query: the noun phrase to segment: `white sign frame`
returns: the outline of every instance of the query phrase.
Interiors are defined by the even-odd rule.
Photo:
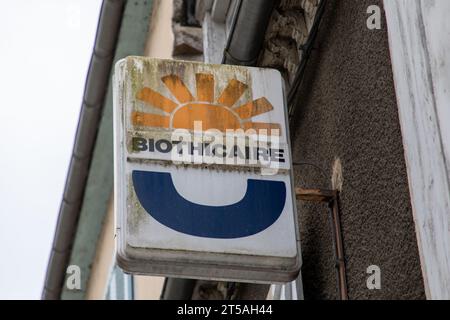
[[[126,272],[149,275],[175,276],[200,279],[270,283],[291,281],[297,277],[301,263],[296,204],[293,182],[287,115],[282,76],[276,70],[157,59],[141,57],[129,57],[116,63],[114,79],[115,191],[117,263]],[[235,79],[248,85],[247,91],[233,104],[239,106],[262,97],[273,106],[272,110],[250,117],[250,121],[261,123],[278,123],[280,127],[278,146],[282,146],[285,162],[272,161],[264,167],[261,163],[239,165],[198,163],[194,164],[173,163],[168,156],[156,155],[156,151],[135,151],[136,139],[146,137],[146,147],[150,145],[149,137],[164,137],[173,132],[168,128],[146,130],[136,118],[135,112],[142,111],[159,116],[168,116],[166,111],[152,110],[152,105],[137,99],[144,88],[149,88],[174,101],[183,99],[169,91],[159,79],[176,74],[190,91],[195,91],[195,77],[197,73],[212,74],[215,82],[215,96]],[[144,213],[155,212],[163,205],[165,197],[177,192],[180,197],[172,196],[175,204],[184,200],[213,208],[224,207],[243,202],[250,186],[250,179],[256,184],[285,185],[285,202],[278,217],[272,224],[261,231],[250,235],[233,237],[230,233],[239,232],[240,228],[214,231],[222,233],[217,237],[189,234],[173,229],[153,215]],[[135,186],[146,186],[141,180],[148,177],[165,185],[158,193],[159,200],[151,202],[152,193],[142,194]],[[166,183],[167,173],[172,177],[173,189]],[[191,187],[192,180],[196,182],[201,191]],[[204,187],[221,180],[220,186]],[[199,228],[188,224],[189,228],[197,232]],[[170,114],[172,126],[175,116]],[[258,201],[269,200],[265,197]]]

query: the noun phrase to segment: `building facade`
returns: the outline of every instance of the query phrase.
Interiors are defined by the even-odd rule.
[[[101,89],[89,83],[89,79],[95,75],[98,50],[94,51],[74,152],[75,160],[88,158],[86,166],[70,166],[76,170],[84,170],[85,179],[79,182],[80,190],[72,186],[69,174],[43,297],[70,299],[138,298],[169,299],[341,299],[343,287],[337,275],[337,266],[344,264],[345,295],[350,299],[450,299],[450,215],[449,168],[450,150],[447,93],[445,86],[448,82],[450,71],[445,48],[450,46],[439,34],[439,30],[450,30],[444,14],[449,7],[445,0],[433,1],[422,0],[410,7],[405,1],[359,0],[290,0],[268,1],[231,0],[151,0],[145,1],[104,1],[95,48],[102,45],[101,27],[115,23],[117,36],[109,45],[109,58],[104,68],[105,79],[109,79],[112,62],[128,55],[137,55],[274,68],[281,72],[285,81],[296,187],[309,190],[336,191],[344,258],[339,260],[335,252],[336,234],[328,203],[305,201],[300,195],[297,203],[303,264],[298,280],[284,285],[263,285],[123,275],[114,263],[114,236],[112,198],[112,158],[106,156],[112,152],[112,121],[109,114],[112,104],[107,80]],[[80,265],[82,278],[81,289],[67,289],[68,265]],[[95,129],[86,129],[92,119],[82,117],[92,109],[90,105],[99,105],[103,112],[95,118]],[[93,141],[81,157],[77,148],[88,140],[78,140],[88,136]],[[100,92],[96,103],[89,102],[90,87]],[[71,236],[57,234],[72,222]]]

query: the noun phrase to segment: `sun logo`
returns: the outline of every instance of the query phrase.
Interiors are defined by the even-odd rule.
[[[165,115],[160,115],[142,112],[132,112],[131,117],[132,124],[136,126],[153,127],[172,129],[183,129],[194,130],[194,122],[201,121],[203,130],[216,129],[224,132],[228,129],[236,130],[241,129],[246,130],[253,129],[259,132],[264,129],[266,133],[280,135],[281,129],[279,124],[275,123],[256,122],[252,121],[252,117],[269,112],[274,109],[272,104],[264,97],[235,106],[237,102],[248,88],[247,85],[235,79],[230,80],[225,88],[215,100],[215,80],[213,74],[201,73],[196,73],[196,98],[177,75],[170,75],[162,77],[162,81],[177,101],[173,101],[150,88],[146,87],[137,92],[136,99],[164,111]]]

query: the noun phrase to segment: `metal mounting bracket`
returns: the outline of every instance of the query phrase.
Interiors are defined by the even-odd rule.
[[[332,223],[332,229],[336,263],[336,268],[338,281],[339,295],[341,300],[348,300],[348,293],[346,275],[346,268],[341,226],[339,204],[339,191],[335,190],[319,189],[313,189],[295,188],[296,199],[301,201],[316,202],[323,202],[328,203],[330,210],[330,215]]]

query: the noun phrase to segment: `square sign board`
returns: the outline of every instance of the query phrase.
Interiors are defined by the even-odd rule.
[[[276,70],[135,57],[129,57],[116,63],[114,80],[115,180],[115,199],[118,265],[127,272],[134,273],[192,278],[260,282],[285,282],[297,277],[300,265],[299,243],[295,202],[292,183],[291,160],[282,78]]]

